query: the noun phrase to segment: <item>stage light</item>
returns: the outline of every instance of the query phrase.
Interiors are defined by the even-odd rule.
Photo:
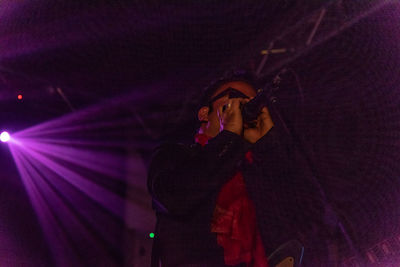
[[[150,233],[149,236],[150,238],[154,238],[155,236],[155,234],[154,233]]]
[[[18,100],[22,100],[23,97],[22,94],[20,94],[17,96]]]
[[[0,135],[0,141],[5,142],[9,141],[10,140],[10,136],[9,133],[4,131],[4,133],[3,131]]]

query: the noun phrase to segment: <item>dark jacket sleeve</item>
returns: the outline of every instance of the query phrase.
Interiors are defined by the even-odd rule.
[[[155,153],[149,169],[148,182],[148,188],[159,211],[169,213],[176,216],[184,216],[189,213],[205,200],[211,197],[233,173],[238,162],[243,157],[245,150],[245,141],[239,136],[228,131],[223,131],[215,137],[209,140],[207,145],[203,147],[189,148],[179,144],[161,146]]]
[[[267,134],[254,144],[251,149],[253,162],[245,161],[243,169],[244,175],[247,188],[256,208],[257,219],[264,244],[271,249],[275,249],[283,243],[291,239],[301,239],[300,242],[305,240],[297,234],[307,235],[314,231],[314,226],[321,223],[323,211],[323,204],[319,189],[315,184],[313,174],[310,170],[307,162],[298,147],[285,134],[280,128],[274,126]]]

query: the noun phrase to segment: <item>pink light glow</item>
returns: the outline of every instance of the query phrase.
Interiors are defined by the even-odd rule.
[[[79,241],[82,246],[89,246],[105,253],[104,248],[98,242],[99,238],[110,244],[114,244],[116,239],[112,231],[108,231],[108,227],[115,230],[118,226],[118,221],[124,218],[124,199],[119,195],[103,185],[98,183],[83,175],[79,169],[84,168],[101,175],[114,175],[118,176],[118,172],[111,170],[114,169],[105,163],[113,164],[112,157],[102,154],[97,157],[92,153],[72,147],[65,147],[52,144],[44,144],[31,139],[20,139],[16,137],[18,143],[10,143],[10,149],[20,175],[39,220],[58,266],[72,266],[74,262],[80,262],[79,256],[73,249],[73,242]],[[96,163],[100,167],[95,171]]]
[[[115,266],[115,256],[108,253],[111,249],[116,249],[121,246],[120,237],[125,224],[134,229],[149,232],[154,228],[154,216],[151,209],[151,201],[145,190],[146,169],[141,157],[126,143],[126,133],[122,129],[132,124],[132,118],[107,116],[105,108],[97,108],[87,111],[74,113],[14,133],[8,144],[16,166],[27,193],[41,225],[57,266],[76,266],[76,262],[87,261],[102,255],[102,260],[106,266]],[[81,256],[80,251],[87,251],[88,247],[93,255]],[[141,146],[148,145],[140,141]],[[135,130],[129,134],[136,135]]]
[[[10,140],[10,136],[9,133],[4,131],[4,133],[3,131],[0,135],[0,141],[5,142],[9,141]]]

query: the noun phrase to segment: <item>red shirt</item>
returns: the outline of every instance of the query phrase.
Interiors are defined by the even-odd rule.
[[[245,262],[248,267],[269,267],[268,262],[264,250],[257,224],[254,205],[250,199],[246,190],[242,172],[237,172],[228,182],[224,184],[218,195],[214,212],[211,224],[211,232],[217,233],[217,243],[224,248],[224,260],[226,265],[236,265]],[[211,137],[204,134],[197,134],[194,139],[204,147]],[[246,155],[246,159],[252,164],[252,156],[250,150]]]

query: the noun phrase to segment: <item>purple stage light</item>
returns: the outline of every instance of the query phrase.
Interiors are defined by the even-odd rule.
[[[0,136],[0,141],[5,142],[9,141],[10,140],[10,136],[8,132],[5,131],[1,133]]]

